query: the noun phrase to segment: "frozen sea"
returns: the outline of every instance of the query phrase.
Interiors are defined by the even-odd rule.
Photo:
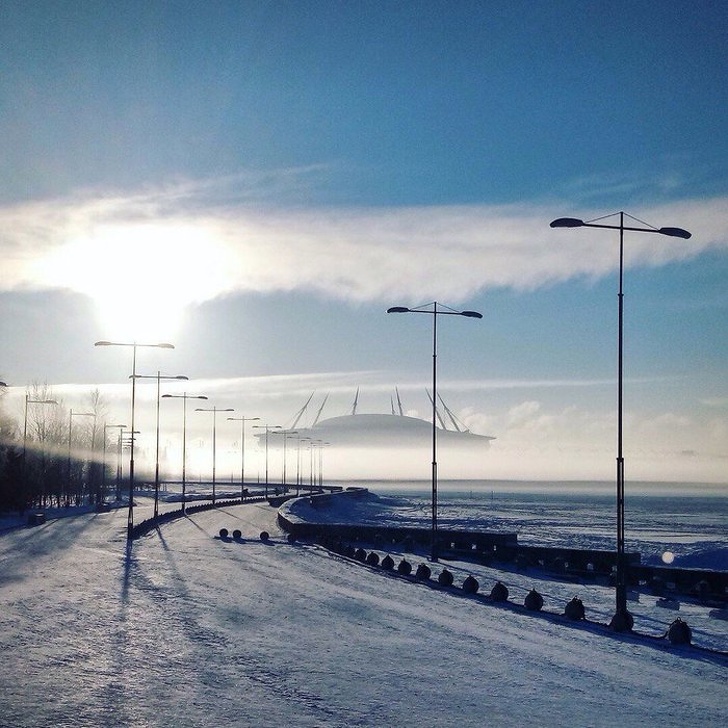
[[[438,524],[440,528],[497,530],[517,533],[519,542],[527,545],[616,550],[616,507],[615,484],[605,482],[445,481],[438,486]],[[673,554],[673,566],[728,570],[728,485],[664,483],[641,483],[626,485],[625,510],[625,550],[641,552],[643,564],[661,564],[665,554]],[[418,481],[389,483],[361,481],[355,484],[368,488],[380,497],[350,515],[351,519],[429,527],[432,513],[431,484]]]
[[[125,549],[126,510],[56,519],[38,527],[3,530],[0,541],[0,726],[303,726],[327,728],[357,726],[565,726],[725,726],[728,722],[728,658],[717,651],[728,649],[724,622],[699,613],[699,605],[681,605],[681,612],[667,614],[641,595],[629,605],[641,630],[659,635],[678,613],[694,627],[694,641],[707,649],[672,645],[668,641],[608,633],[591,624],[572,624],[413,583],[334,555],[315,545],[287,543],[276,522],[277,510],[266,504],[244,504],[201,512],[165,524],[135,542],[130,556]],[[585,503],[554,500],[556,488],[535,501],[532,487],[449,485],[440,490],[441,525],[480,526],[486,521],[501,529],[518,530],[521,541],[582,538],[611,547],[610,493],[589,493]],[[671,548],[677,558],[725,554],[725,496],[717,491],[700,525],[698,517],[674,520],[684,509],[663,504],[659,524],[628,520],[628,538],[659,553]],[[609,616],[614,591],[605,586],[571,584],[457,562],[446,562],[458,581],[473,572],[486,592],[498,578],[508,585],[514,601],[535,585],[554,611],[578,589],[593,622]],[[331,516],[428,522],[428,493],[423,484],[367,484],[374,495]],[[241,542],[219,539],[221,527],[243,531]],[[151,512],[149,499],[139,497],[137,521]],[[626,512],[637,518],[637,503],[631,495]],[[659,511],[655,501],[645,507],[645,514]],[[269,542],[259,540],[262,529],[271,533]],[[401,553],[416,562],[422,555]]]

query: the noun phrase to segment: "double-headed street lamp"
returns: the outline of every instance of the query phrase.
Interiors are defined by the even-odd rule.
[[[279,425],[272,426],[268,425],[254,425],[253,429],[265,429],[265,435],[264,445],[265,449],[265,497],[267,498],[268,494],[269,476],[269,462],[268,458],[269,440],[269,434],[270,430],[277,430],[283,428]]]
[[[241,503],[243,502],[245,495],[245,423],[251,421],[256,421],[260,420],[260,417],[228,417],[227,421],[237,421],[241,422]]]
[[[446,307],[439,307],[437,301],[420,307],[412,308],[397,306],[388,309],[386,313],[424,313],[432,315],[433,321],[433,349],[432,384],[433,388],[432,403],[432,492],[431,551],[431,561],[435,562],[438,560],[437,533],[438,526],[437,519],[437,489],[438,485],[437,464],[437,388],[437,319],[439,315],[452,315],[479,319],[483,316],[478,312],[469,310],[459,311]]]
[[[24,418],[23,440],[22,461],[22,471],[23,485],[25,492],[24,494],[27,498],[27,478],[26,461],[27,439],[28,405],[30,404],[49,405],[58,405],[57,400],[45,399],[30,399],[30,395],[26,393],[25,397]]]
[[[156,396],[156,445],[155,468],[155,488],[154,511],[154,518],[158,518],[159,482],[159,454],[160,422],[160,396],[161,380],[187,381],[189,379],[186,375],[167,376],[163,376],[159,370],[156,375],[132,375],[133,378],[140,379],[154,379],[157,381]]]
[[[116,346],[131,347],[133,351],[132,364],[132,373],[131,377],[132,385],[131,410],[131,436],[130,455],[129,478],[129,499],[127,529],[127,548],[130,547],[133,537],[133,509],[134,479],[134,452],[135,436],[136,432],[135,427],[135,403],[136,381],[136,358],[137,348],[151,348],[174,349],[174,345],[170,343],[142,344],[135,342],[115,342],[103,340],[95,342],[94,346]]]
[[[186,401],[189,399],[208,400],[208,397],[203,395],[191,395],[186,392],[182,394],[164,394],[161,398],[179,398],[183,399],[183,429],[182,452],[182,512],[186,514],[186,410]]]
[[[212,473],[212,504],[215,505],[216,499],[216,416],[217,412],[231,412],[235,411],[234,408],[229,408],[219,409],[215,406],[211,408],[195,408],[196,412],[213,412],[213,450]]]
[[[619,279],[618,302],[618,396],[617,419],[616,497],[617,511],[617,551],[616,574],[616,610],[611,622],[612,628],[616,631],[632,630],[633,619],[627,608],[627,587],[625,555],[624,516],[624,468],[623,445],[623,301],[624,231],[652,233],[689,240],[691,233],[681,228],[673,227],[656,228],[622,211],[589,221],[565,217],[553,220],[549,226],[553,228],[567,228],[586,227],[619,230]],[[619,225],[608,224],[601,221],[619,214]],[[624,225],[625,216],[644,226]]]

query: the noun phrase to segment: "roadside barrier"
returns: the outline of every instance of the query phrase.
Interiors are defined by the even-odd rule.
[[[522,546],[509,534],[477,534],[455,531],[441,531],[441,557],[473,561],[486,565],[499,560],[518,564],[520,568],[540,568],[571,581],[575,575],[585,579],[611,573],[615,554],[605,551]],[[277,514],[279,525],[291,535],[311,541],[347,558],[354,559],[358,549],[352,543],[376,544],[380,548],[386,549],[388,544],[396,545],[398,551],[411,552],[429,545],[425,529],[379,527],[359,524],[311,523],[293,520],[281,511]],[[583,601],[576,595],[565,606],[563,613],[544,610],[544,597],[533,587],[525,596],[522,605],[509,601],[508,587],[498,580],[488,596],[478,594],[480,584],[471,573],[463,582],[460,591],[480,602],[498,604],[507,609],[524,609],[532,613],[540,612],[543,618],[554,621],[566,620],[609,632],[630,631],[633,635],[650,640],[668,639],[673,645],[688,645],[702,652],[726,656],[724,651],[692,645],[692,633],[689,626],[680,619],[675,620],[661,637],[633,632],[631,622],[627,630],[617,630],[610,625],[587,619]],[[412,576],[413,565],[403,556],[397,566],[391,555],[380,556],[374,552],[368,554],[361,546],[358,561],[405,578],[412,583],[418,581],[436,589],[444,588],[455,592],[453,573],[444,567],[435,581],[431,581],[432,573],[427,564],[420,564]],[[641,566],[638,554],[628,554],[632,575],[648,582],[656,594],[662,593],[665,580],[672,577],[684,590],[694,583],[695,575],[686,570]],[[702,579],[697,590],[702,597],[723,591],[728,572],[700,573]],[[340,496],[357,497],[361,494],[344,492]]]

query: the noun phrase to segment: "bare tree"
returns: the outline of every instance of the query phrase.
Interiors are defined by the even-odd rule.
[[[26,407],[24,427],[23,476],[26,503],[31,506],[42,507],[52,503],[54,499],[60,505],[61,495],[65,490],[63,447],[66,430],[64,419],[62,401],[56,398],[52,389],[48,384],[33,383],[26,391],[28,402],[56,402],[56,406],[41,405]]]

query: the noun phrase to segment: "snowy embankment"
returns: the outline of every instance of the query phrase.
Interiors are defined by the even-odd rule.
[[[539,725],[620,726],[724,726],[728,720],[728,662],[723,658],[628,636],[606,638],[588,629],[574,628],[414,584],[329,554],[316,546],[288,544],[276,524],[276,509],[257,503],[198,513],[166,524],[134,543],[132,558],[125,558],[125,511],[56,520],[36,528],[15,530],[0,536],[0,650],[0,726],[234,726],[293,725],[302,727]],[[221,527],[243,531],[241,542],[218,538]],[[272,535],[268,544],[258,538],[263,529]],[[447,565],[462,574],[468,565]],[[591,596],[581,593],[588,608]]]

